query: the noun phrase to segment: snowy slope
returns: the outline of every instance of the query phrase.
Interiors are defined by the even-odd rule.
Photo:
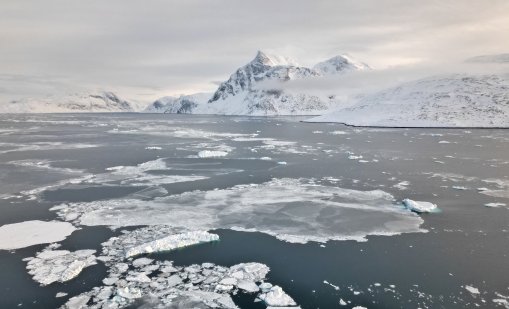
[[[41,98],[30,98],[12,101],[6,104],[0,104],[0,113],[40,113],[95,112],[133,112],[137,109],[135,105],[120,98],[112,92],[94,92],[92,93],[83,93],[60,96],[49,96]]]
[[[475,63],[496,63],[509,64],[509,53],[505,54],[484,55],[483,55],[470,58],[466,60],[466,62]]]
[[[150,113],[167,113],[188,114],[192,113],[195,108],[200,104],[206,103],[212,95],[211,93],[196,93],[198,94],[187,95],[183,95],[179,97],[166,96],[157,100],[144,109],[143,112]]]
[[[349,71],[354,71],[371,70],[371,68],[366,64],[355,60],[349,56],[345,55],[338,55],[327,60],[319,63],[312,68],[317,72],[322,75],[326,75],[343,74]]]
[[[334,100],[304,93],[290,93],[282,90],[281,84],[291,80],[308,79],[341,72],[369,68],[342,56],[335,57],[318,65],[318,69],[312,69],[297,65],[293,60],[279,56],[270,55],[259,51],[254,59],[234,72],[226,82],[222,82],[207,104],[198,105],[192,113],[203,114],[249,115],[319,115],[330,109],[336,104]]]
[[[406,83],[399,86],[366,96],[350,107],[342,109],[308,120],[312,122],[338,122],[358,126],[416,127],[509,127],[509,80],[498,75],[460,75],[456,74],[432,77]]]

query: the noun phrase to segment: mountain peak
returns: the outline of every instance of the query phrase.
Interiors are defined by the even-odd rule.
[[[261,64],[267,66],[295,66],[296,62],[292,59],[285,57],[277,55],[270,54],[259,50],[256,55],[254,59],[250,62],[256,64]]]
[[[371,68],[366,64],[358,61],[349,56],[350,55],[340,54],[326,60],[315,65],[314,68],[317,71],[323,74],[333,74],[344,73],[345,71],[362,70],[370,70]]]

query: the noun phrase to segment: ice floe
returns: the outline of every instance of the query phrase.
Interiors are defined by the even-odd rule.
[[[429,202],[420,201],[416,201],[409,199],[404,199],[403,202],[406,208],[412,211],[419,213],[428,213],[437,211],[437,205],[434,204]]]
[[[479,289],[469,285],[466,285],[464,288],[469,292],[474,295],[476,295],[480,294],[480,293]]]
[[[129,199],[118,199],[79,203],[62,204],[52,208],[63,219],[79,225],[104,225],[113,227],[166,224],[176,228],[196,230],[209,230],[219,228],[228,228],[245,231],[257,231],[269,234],[286,241],[304,243],[308,241],[324,242],[330,240],[341,240],[350,239],[363,241],[367,235],[394,235],[402,233],[423,232],[420,226],[422,219],[415,214],[394,203],[394,196],[381,190],[361,191],[317,184],[313,179],[300,179],[282,178],[259,184],[239,185],[226,189],[207,191],[194,191],[147,200]]]
[[[91,266],[96,264],[95,250],[80,250],[71,252],[67,250],[53,250],[54,246],[50,246],[39,253],[35,257],[23,259],[28,262],[27,264],[28,273],[32,276],[35,281],[39,282],[42,286],[57,282],[66,282],[78,276],[84,268]]]
[[[493,203],[489,203],[483,204],[487,207],[491,207],[493,208],[504,207],[508,205],[506,203],[502,203],[492,202]]]
[[[277,286],[272,286],[270,290],[258,296],[261,300],[265,302],[268,306],[275,307],[284,307],[295,306],[297,305],[295,301],[288,295],[283,291],[281,287]]]
[[[113,238],[103,243],[102,256],[97,259],[103,259],[108,269],[108,277],[103,280],[104,286],[99,286],[70,299],[62,308],[122,308],[128,306],[158,308],[238,308],[230,296],[237,293],[256,293],[258,298],[267,300],[274,304],[293,304],[293,309],[298,308],[293,300],[281,288],[273,286],[264,280],[270,269],[266,265],[258,263],[242,263],[227,267],[209,263],[195,264],[187,266],[175,266],[172,261],[162,260],[156,260],[144,257],[135,259],[125,257],[126,248],[141,246],[150,239],[165,237],[176,236],[174,228],[167,226],[150,226],[131,231],[126,231],[121,235]]]
[[[131,248],[127,250],[126,255],[127,258],[138,255],[146,253],[151,253],[155,252],[168,251],[205,242],[215,241],[219,240],[219,236],[215,234],[209,233],[205,231],[193,231],[195,232],[190,232],[171,235],[142,244]]]
[[[71,224],[67,222],[34,220],[32,221],[26,221],[18,223],[7,224],[0,227],[0,250],[8,250],[28,247],[33,245],[49,243],[61,241],[77,229]]]
[[[203,150],[199,152],[198,152],[197,156],[200,158],[206,158],[223,157],[229,154],[225,151],[209,150]]]

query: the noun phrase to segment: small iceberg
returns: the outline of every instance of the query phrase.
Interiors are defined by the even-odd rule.
[[[417,213],[427,213],[436,212],[438,209],[437,205],[429,202],[421,201],[416,201],[409,199],[404,199],[402,202],[406,208]]]
[[[67,250],[52,250],[57,246],[51,245],[41,252],[37,253],[36,257],[24,259],[28,261],[27,266],[28,273],[33,276],[33,280],[39,282],[41,286],[48,285],[55,282],[66,282],[78,276],[81,272],[85,268],[96,264],[95,250],[80,250],[72,252]]]
[[[34,220],[32,221],[26,221],[18,223],[7,224],[0,227],[0,250],[9,250],[23,248],[35,245],[62,241],[76,229],[73,225],[67,222],[53,221],[46,221]]]
[[[131,248],[126,252],[126,258],[127,258],[147,253],[159,252],[164,251],[168,251],[197,244],[219,240],[219,236],[216,234],[209,233],[205,231],[194,231],[192,232],[182,233],[168,236],[163,238],[154,240]]]
[[[229,154],[225,151],[209,150],[205,150],[198,152],[198,154],[197,154],[199,158],[208,158],[223,157]]]

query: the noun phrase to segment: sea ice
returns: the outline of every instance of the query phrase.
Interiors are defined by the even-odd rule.
[[[197,154],[199,158],[208,158],[223,157],[229,154],[225,151],[209,150],[203,150],[199,152]]]
[[[8,250],[28,247],[33,245],[49,243],[61,241],[71,234],[76,228],[71,224],[67,222],[51,221],[43,221],[35,220],[33,221],[26,221],[18,223],[7,224],[0,227],[0,250]]]
[[[126,255],[127,258],[138,255],[146,253],[151,253],[155,252],[168,251],[205,242],[216,241],[220,239],[218,235],[209,233],[205,231],[193,231],[195,232],[190,232],[172,235],[133,247],[127,250]]]
[[[470,291],[470,293],[475,295],[480,294],[480,293],[479,289],[469,285],[467,285],[464,287],[469,293]]]
[[[337,240],[349,239],[363,241],[367,235],[394,235],[402,233],[423,232],[419,225],[423,222],[420,217],[394,204],[394,196],[381,190],[365,191],[346,189],[335,186],[319,185],[315,180],[282,178],[259,184],[238,185],[230,188],[207,191],[193,191],[149,200],[125,199],[63,204],[53,208],[61,218],[83,225],[104,225],[117,227],[126,226],[167,224],[179,229],[202,230],[210,230],[218,228],[228,228],[244,231],[257,231],[269,234],[285,241],[303,243],[310,241],[325,242],[332,239]]]
[[[487,207],[491,207],[495,208],[500,207],[504,207],[508,204],[504,203],[500,203],[492,202],[494,203],[489,203],[483,204]]]
[[[66,282],[78,276],[84,268],[96,264],[95,250],[80,250],[71,252],[67,250],[53,250],[51,245],[43,251],[37,253],[36,257],[24,259],[29,262],[27,264],[28,273],[33,276],[33,280],[37,281],[43,286],[48,285],[54,282]]]
[[[409,199],[404,199],[403,202],[404,206],[408,209],[415,212],[420,213],[428,213],[433,212],[437,210],[437,205],[434,204],[429,202],[420,201],[416,201]]]
[[[266,265],[258,263],[242,263],[234,265],[228,268],[210,263],[194,264],[186,267],[174,266],[172,262],[142,258],[134,260],[125,256],[125,246],[135,246],[143,244],[152,239],[160,239],[162,235],[170,236],[176,229],[166,226],[150,226],[130,231],[126,231],[120,236],[111,238],[102,244],[102,256],[107,257],[104,262],[108,269],[110,281],[104,282],[105,286],[95,288],[71,299],[63,308],[79,308],[87,303],[87,308],[117,308],[126,307],[136,302],[137,306],[156,308],[237,308],[230,295],[238,293],[258,293],[261,288],[263,295],[257,297],[264,297],[276,304],[278,300],[280,304],[291,303],[292,308],[298,308],[291,298],[278,287],[274,289],[271,284],[264,282],[269,269]],[[143,263],[138,262],[143,259]]]
[[[283,291],[281,287],[277,286],[273,286],[269,291],[258,296],[261,300],[265,302],[268,306],[278,307],[282,307],[295,306],[297,305],[295,301],[288,295]]]

